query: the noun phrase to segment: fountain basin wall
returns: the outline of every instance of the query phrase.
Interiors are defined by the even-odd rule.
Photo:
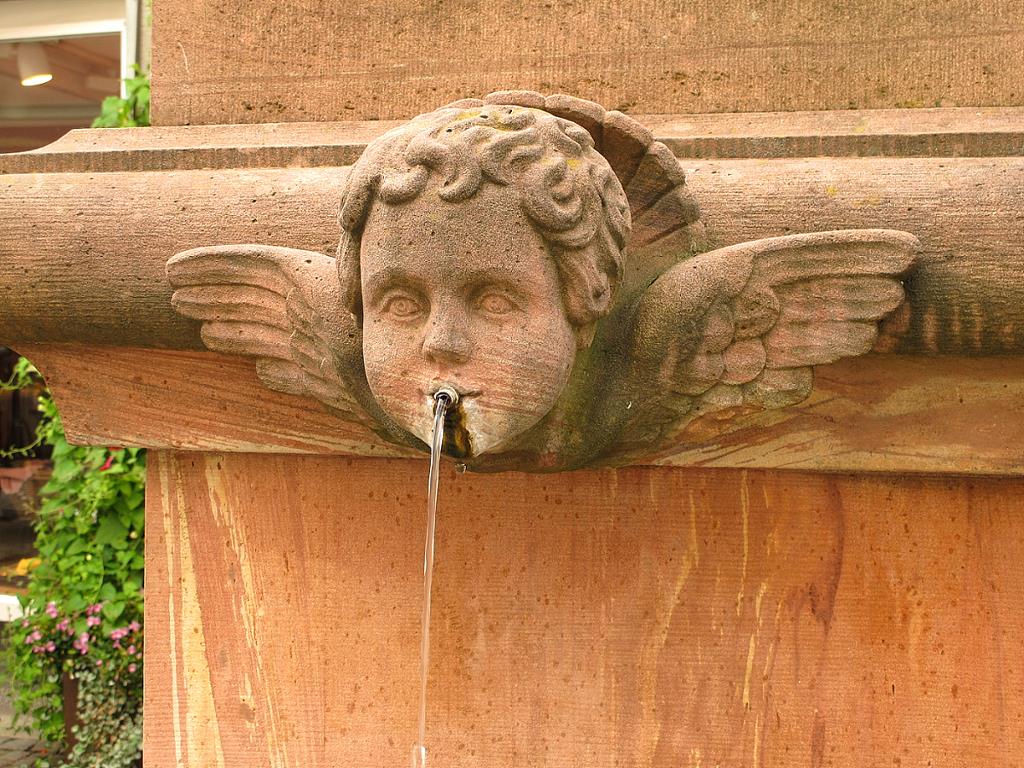
[[[771,762],[858,767],[871,755],[954,765],[966,753],[974,765],[1000,765],[1023,748],[1013,724],[1024,718],[1023,676],[1010,660],[1024,653],[1024,615],[1017,599],[1024,584],[1019,479],[829,475],[792,472],[637,467],[550,475],[444,475],[435,578],[428,739],[434,764],[446,766],[760,765]],[[411,460],[162,452],[151,455],[147,542],[146,760],[150,766],[265,765],[314,766],[406,764],[416,728],[425,463]]]

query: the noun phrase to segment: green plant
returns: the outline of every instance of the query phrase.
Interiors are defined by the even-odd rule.
[[[139,763],[142,738],[142,710],[137,698],[140,687],[134,679],[101,674],[95,670],[84,670],[77,675],[79,686],[78,702],[81,724],[74,727],[76,742],[63,759],[62,768],[132,768]],[[45,760],[40,768],[46,768]]]
[[[92,128],[149,126],[150,122],[150,88],[149,79],[137,65],[133,65],[134,76],[125,80],[125,97],[107,96],[102,103],[100,115],[92,122]]]
[[[9,379],[0,383],[0,391],[9,391],[28,390],[34,387],[37,377],[35,370],[26,358],[20,357],[16,363]],[[0,459],[12,459],[31,456],[42,443],[42,437],[37,430],[35,438],[30,443],[8,449],[0,449]]]
[[[67,673],[80,680],[81,721],[79,754],[91,744],[104,750],[112,744],[102,735],[109,724],[88,719],[88,712],[116,711],[133,720],[141,712],[144,486],[144,453],[138,449],[74,446],[67,442],[55,404],[47,394],[40,397],[41,420],[38,431],[43,442],[52,446],[53,474],[42,490],[43,501],[36,525],[36,543],[41,560],[22,599],[27,618],[9,630],[8,666],[14,682],[16,712],[31,719],[31,730],[52,744],[63,745],[62,676]],[[85,695],[108,699],[107,703],[85,706]],[[94,764],[85,760],[62,763],[70,768]],[[105,766],[111,766],[110,756],[103,752]]]

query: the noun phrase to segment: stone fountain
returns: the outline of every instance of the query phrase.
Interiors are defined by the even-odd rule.
[[[431,766],[864,765],[864,758],[971,756],[977,766],[1020,754],[1021,677],[1009,661],[1024,652],[1019,494],[1024,410],[1019,255],[1006,246],[1019,230],[1022,160],[985,110],[953,111],[963,137],[953,150],[940,136],[915,155],[918,116],[858,114],[859,127],[800,155],[804,135],[769,115],[758,131],[786,134],[772,142],[718,140],[730,117],[636,118],[579,97],[513,90],[458,101],[402,122],[189,127],[77,132],[37,153],[0,158],[1,336],[41,367],[75,440],[150,447],[147,505],[146,767],[406,765],[415,733],[425,456],[436,390],[450,386],[459,397],[447,418],[430,677]],[[879,158],[846,157],[868,145]]]

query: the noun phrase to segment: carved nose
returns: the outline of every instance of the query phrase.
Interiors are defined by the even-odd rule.
[[[460,363],[468,360],[472,352],[472,342],[461,328],[459,323],[446,320],[433,320],[424,339],[422,347],[424,355],[435,362],[454,363]]]

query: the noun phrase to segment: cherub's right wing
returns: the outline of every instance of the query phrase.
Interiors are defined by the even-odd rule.
[[[910,268],[919,244],[914,236],[893,230],[844,230],[764,239],[718,249],[681,262],[661,275],[642,296],[636,307],[631,367],[623,387],[629,413],[616,453],[668,448],[677,432],[696,418],[718,411],[739,412],[792,405],[806,398],[811,392],[812,367],[868,352],[874,344],[880,319],[898,307],[905,297],[900,277]]]
[[[180,314],[202,321],[201,337],[210,350],[255,357],[258,376],[265,385],[276,390],[317,399],[333,411],[350,420],[364,421],[365,412],[355,401],[339,368],[361,363],[359,329],[342,299],[335,259],[317,252],[262,245],[227,245],[198,248],[178,253],[167,262],[167,276],[175,290],[171,303]]]

